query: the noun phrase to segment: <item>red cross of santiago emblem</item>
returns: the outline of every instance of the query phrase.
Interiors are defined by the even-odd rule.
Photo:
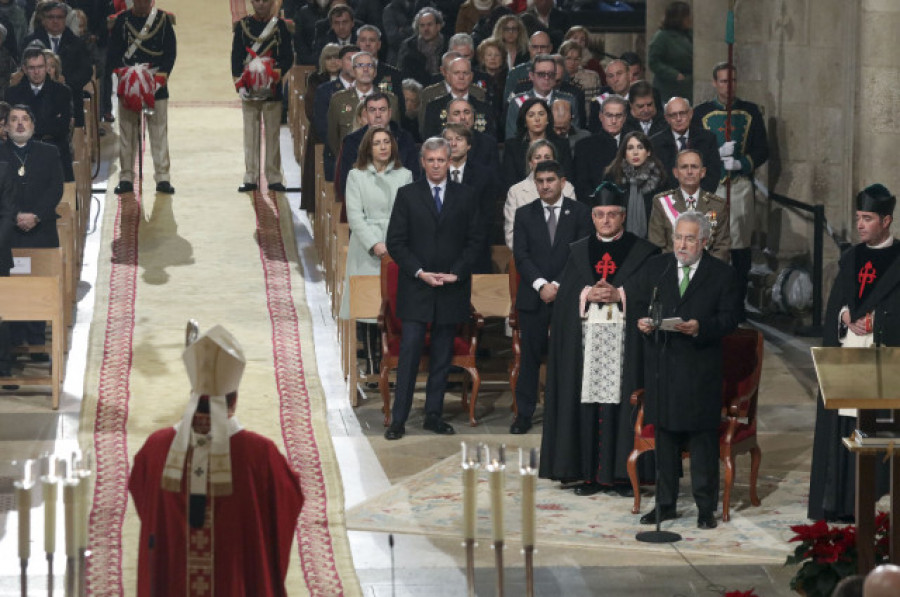
[[[865,286],[874,282],[877,274],[876,270],[873,266],[871,261],[868,261],[860,270],[858,274],[858,281],[860,285],[859,295],[858,298],[862,298]]]
[[[608,252],[603,255],[602,259],[595,264],[595,271],[602,276],[602,280],[606,280],[608,276],[614,274],[617,269],[617,265],[612,259]]]

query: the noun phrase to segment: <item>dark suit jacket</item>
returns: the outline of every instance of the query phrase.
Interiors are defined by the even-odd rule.
[[[666,342],[659,367],[660,385],[655,384],[658,347],[652,334],[644,336],[646,396],[650,402],[645,411],[650,421],[656,421],[654,400],[660,395],[660,426],[671,431],[708,431],[718,428],[721,415],[722,369],[722,338],[736,328],[738,321],[739,292],[736,274],[730,266],[704,252],[698,266],[683,296],[679,296],[677,264],[674,254],[665,254],[649,259],[635,282],[625,284],[629,310],[634,308],[638,318],[647,314],[653,293],[657,288],[663,318],[679,317],[685,320],[695,319],[700,323],[697,337],[690,337],[678,332],[660,332],[660,343]]]
[[[499,189],[497,182],[496,171],[491,170],[488,166],[468,158],[466,163],[461,182],[465,185],[471,187],[474,193],[479,212],[478,219],[479,224],[482,228],[482,243],[474,267],[474,273],[492,273],[491,246],[490,240],[498,205]],[[451,163],[451,173],[453,167]]]
[[[429,84],[432,78],[432,73],[428,72],[426,65],[426,57],[419,51],[417,43],[418,35],[415,34],[402,42],[399,49],[397,65],[401,72],[403,79],[412,78],[416,80],[425,87]],[[440,57],[446,50],[446,40],[445,45],[438,53]]]
[[[434,323],[440,325],[464,322],[470,316],[471,286],[471,273],[481,242],[481,227],[477,224],[478,209],[473,191],[465,185],[448,181],[442,211],[438,215],[428,180],[424,177],[399,189],[394,204],[386,236],[386,242],[389,253],[399,266],[396,313],[400,319]],[[427,272],[452,273],[458,276],[457,282],[433,288],[414,276],[421,269]]]
[[[587,115],[585,109],[586,104],[584,90],[568,81],[563,80],[559,85],[556,90],[570,95],[575,99],[572,103],[573,119],[577,119],[577,127],[586,128],[582,124],[586,122]],[[533,83],[527,78],[515,84],[514,93],[517,96],[533,90]]]
[[[393,93],[397,99],[400,110],[400,116],[405,115],[405,98],[402,89],[402,78],[400,70],[383,60],[379,59],[378,61],[374,84],[379,91]]]
[[[316,61],[314,64],[318,64],[318,59],[324,46],[329,43],[338,43],[336,35],[331,27],[330,20],[326,17],[317,22],[315,26],[315,40],[313,48]],[[350,39],[350,44],[357,44],[357,30],[364,24],[357,19],[354,19],[354,24]]]
[[[61,199],[63,191],[63,174],[56,146],[30,140],[24,164],[25,175],[21,177],[17,175],[11,176],[14,180],[16,213],[34,213],[41,221],[27,233],[15,226],[13,237],[13,247],[58,247],[59,243],[56,225],[56,209]],[[16,173],[21,162],[14,152],[12,142],[8,140],[0,144],[0,161],[9,163],[12,173]]]
[[[74,180],[71,151],[69,143],[70,127],[72,116],[72,96],[70,90],[64,85],[47,78],[38,94],[33,93],[27,77],[23,77],[21,81],[7,90],[6,100],[10,105],[23,104],[30,106],[34,114],[35,122],[34,139],[53,144],[58,149],[65,181]]]
[[[16,220],[15,191],[13,180],[15,176],[14,170],[11,164],[0,161],[0,276],[7,276],[13,264],[11,249]]]
[[[424,127],[421,132],[423,140],[433,136],[440,136],[446,120],[446,108],[452,100],[450,93],[431,100],[425,107],[424,120]],[[482,127],[479,131],[495,138],[497,137],[497,125],[493,117],[493,110],[490,104],[478,100],[470,95],[468,100],[475,112],[475,128]]]
[[[68,86],[72,93],[72,98],[81,98],[83,88],[91,79],[93,72],[89,51],[84,41],[76,35],[67,26],[61,37],[58,53],[62,67],[62,73]],[[52,47],[48,33],[44,29],[39,29],[24,39],[23,48],[35,40],[39,40],[46,48],[51,49]]]
[[[341,147],[341,153],[335,177],[339,197],[343,197],[346,189],[346,182],[349,172],[353,168],[358,156],[359,147],[363,137],[368,129],[367,125],[350,133],[344,137]],[[421,176],[421,171],[419,157],[415,142],[411,134],[401,128],[393,119],[390,123],[391,130],[397,141],[400,158],[404,167],[411,171],[414,180]]]
[[[669,130],[669,126],[665,119],[661,114],[657,114],[657,116],[651,121],[651,125],[647,136],[652,137],[658,133]],[[643,128],[638,120],[631,115],[630,110],[627,115],[625,123],[622,130],[623,135],[633,131],[642,132],[643,134]]]
[[[519,138],[508,139],[504,145],[503,166],[504,177],[507,188],[521,181],[527,176],[526,157],[529,144],[526,137],[517,137]],[[556,159],[560,164],[567,179],[573,179],[572,152],[567,139],[548,135],[548,139],[556,146]]]
[[[467,159],[477,162],[486,166],[493,172],[499,172],[500,165],[500,161],[497,141],[494,137],[472,130],[472,141]]]
[[[293,36],[293,46],[296,58],[296,63],[300,65],[318,65],[319,52],[315,50],[315,39],[316,23],[326,17],[327,13],[320,10],[317,4],[314,2],[303,5],[293,16],[296,25]]]
[[[577,142],[574,152],[575,156],[574,163],[575,175],[574,186],[578,200],[587,204],[590,196],[596,188],[604,179],[605,171],[615,158],[618,148],[615,138],[605,131],[601,131]]]
[[[533,311],[538,309],[542,302],[538,293],[532,286],[537,279],[544,278],[549,282],[560,280],[569,256],[569,245],[589,235],[593,230],[590,212],[587,206],[564,196],[557,215],[558,221],[553,245],[551,244],[542,202],[538,199],[519,208],[515,213],[513,246],[516,267],[521,277],[516,296],[516,308],[523,311]]]
[[[688,148],[698,150],[703,157],[703,163],[707,170],[705,175],[701,182],[701,188],[711,193],[715,193],[720,179],[721,164],[716,136],[701,126],[691,125],[688,130]],[[679,184],[671,172],[675,168],[678,151],[674,136],[669,128],[654,135],[651,139],[654,154],[663,164],[667,177],[667,188],[677,188]]]
[[[521,13],[520,17],[527,30],[529,37],[538,31],[544,31],[550,36],[554,49],[557,50],[562,43],[564,35],[570,26],[570,22],[569,13],[555,7],[551,9],[548,18],[549,26],[543,25],[538,18],[535,9],[529,9]]]

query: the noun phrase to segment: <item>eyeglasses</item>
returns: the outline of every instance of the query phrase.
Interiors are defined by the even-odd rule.
[[[354,68],[363,69],[367,69],[369,70],[374,69],[375,65],[371,63],[362,63],[360,64],[356,64],[355,63]]]
[[[682,110],[684,111],[673,112],[667,113],[665,117],[678,119],[685,118],[689,115],[690,111],[688,110]]]
[[[544,79],[554,78],[556,75],[555,69],[554,71],[533,71],[533,75],[540,78],[546,78]]]
[[[532,48],[536,51],[540,53],[546,52],[552,49],[552,46],[548,44],[532,44],[531,47]]]

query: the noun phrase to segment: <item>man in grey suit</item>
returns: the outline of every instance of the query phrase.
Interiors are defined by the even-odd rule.
[[[456,431],[441,418],[445,388],[453,351],[453,342],[457,326],[469,317],[471,300],[471,274],[482,240],[483,228],[478,221],[479,210],[473,190],[468,186],[448,180],[450,149],[446,140],[438,137],[425,140],[420,153],[425,177],[398,189],[386,237],[388,252],[399,268],[396,295],[396,314],[403,324],[397,371],[396,390],[390,425],[385,434],[386,440],[402,439],[411,407],[419,363],[425,344],[426,332],[430,331],[429,363],[430,367],[426,389],[424,429],[448,436]]]

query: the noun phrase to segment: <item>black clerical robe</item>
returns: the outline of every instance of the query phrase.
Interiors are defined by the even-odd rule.
[[[626,462],[633,445],[633,409],[628,401],[631,393],[642,385],[641,344],[636,336],[638,314],[626,309],[625,363],[620,404],[581,404],[583,356],[580,299],[583,289],[593,285],[605,275],[608,282],[619,288],[642,267],[647,258],[660,252],[655,245],[626,231],[618,240],[603,243],[593,235],[571,244],[569,258],[561,279],[551,322],[540,468],[540,477],[563,481],[584,481],[608,484],[627,479]]]

